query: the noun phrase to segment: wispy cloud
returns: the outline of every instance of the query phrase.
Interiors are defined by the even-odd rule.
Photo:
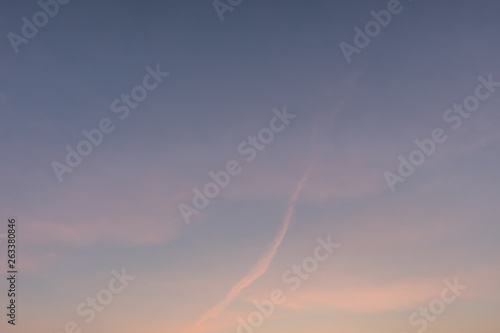
[[[242,290],[249,286],[266,272],[285,236],[290,224],[298,198],[307,182],[309,171],[308,169],[299,182],[293,194],[290,199],[286,213],[282,223],[281,229],[272,242],[270,248],[252,269],[249,274],[244,277],[235,285],[231,289],[224,299],[220,301],[217,305],[205,312],[195,324],[187,330],[190,332],[197,332],[208,319],[216,317],[229,306],[230,303],[240,294]]]

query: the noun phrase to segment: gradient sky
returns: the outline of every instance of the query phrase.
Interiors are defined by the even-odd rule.
[[[40,9],[35,1],[4,1],[0,6],[2,40],[0,94],[0,199],[4,234],[8,216],[18,217],[19,269],[18,325],[12,329],[2,314],[1,331],[60,333],[68,321],[78,322],[83,332],[134,333],[186,332],[215,333],[236,332],[238,316],[245,317],[256,309],[251,302],[267,300],[272,289],[286,290],[287,299],[256,332],[267,333],[383,333],[418,332],[408,321],[410,314],[440,296],[444,280],[457,278],[469,288],[425,330],[429,333],[498,333],[500,292],[500,205],[499,87],[455,132],[443,120],[444,111],[474,92],[480,75],[500,81],[500,4],[496,1],[402,1],[403,9],[348,65],[338,45],[343,41],[353,45],[354,26],[362,27],[371,20],[370,11],[385,9],[388,1],[245,0],[220,21],[211,1],[162,1],[74,0],[63,7],[16,55],[6,35],[10,32],[20,34],[23,16],[30,18]],[[194,189],[210,181],[209,172],[223,170],[230,159],[240,161],[243,171],[187,226],[183,220],[177,205],[191,202]],[[383,173],[397,170],[399,154],[407,157],[416,147],[413,140],[428,138],[435,127],[445,129],[448,137],[408,180],[391,192]],[[116,129],[60,183],[50,165],[54,161],[64,162],[66,145],[74,148],[83,137],[82,130],[96,128],[102,118],[111,118]],[[136,278],[89,325],[75,313],[76,306],[106,287],[112,271],[124,269]],[[123,122],[110,108],[111,102],[142,82],[147,65],[171,73]],[[313,254],[318,238],[328,236],[341,246],[293,293],[281,278],[284,272]],[[250,164],[236,151],[239,144],[268,125],[275,108],[297,116]],[[249,281],[216,315],[199,324],[194,324],[231,294],[231,290],[242,280]],[[2,241],[0,270],[6,272],[6,246]],[[7,282],[2,278],[0,300],[6,305]]]

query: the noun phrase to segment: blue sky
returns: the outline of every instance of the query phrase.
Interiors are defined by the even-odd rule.
[[[2,212],[19,218],[20,299],[19,332],[61,332],[68,321],[83,322],[75,311],[78,304],[104,287],[112,275],[110,271],[124,267],[137,278],[90,324],[81,327],[88,332],[198,331],[223,333],[236,331],[239,316],[246,317],[253,309],[252,300],[264,300],[274,288],[287,289],[280,276],[292,265],[311,255],[319,236],[329,236],[342,246],[257,330],[264,332],[415,332],[407,316],[440,295],[444,280],[458,278],[470,287],[428,328],[428,332],[448,333],[460,331],[497,332],[500,323],[491,309],[499,303],[498,235],[499,91],[494,91],[455,131],[443,119],[444,112],[474,93],[481,75],[500,82],[498,4],[493,1],[401,1],[402,11],[348,64],[338,44],[354,44],[354,26],[363,28],[372,18],[369,11],[386,9],[388,1],[244,1],[220,20],[211,1],[73,1],[59,7],[59,11],[16,55],[7,36],[10,31],[20,35],[23,15],[30,19],[40,8],[34,0],[1,4],[3,43],[0,89],[0,171]],[[178,209],[180,203],[192,205],[193,190],[211,181],[209,172],[223,170],[231,159],[239,162],[243,170],[187,226]],[[385,171],[397,172],[399,154],[407,158],[416,147],[414,140],[429,139],[434,128],[442,128],[449,137],[393,193],[384,178]],[[67,145],[75,150],[85,131],[97,128],[103,118],[109,118],[116,128],[59,183],[50,163],[64,163]],[[142,83],[149,66],[170,73],[124,121],[111,111],[111,103]],[[237,145],[268,127],[275,108],[297,116],[249,163],[238,152]],[[268,268],[215,317],[193,328],[202,315],[219,303],[268,254],[277,234],[290,223]]]

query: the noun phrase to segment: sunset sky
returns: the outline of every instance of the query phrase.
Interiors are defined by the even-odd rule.
[[[56,5],[58,10],[36,34],[14,47],[7,34],[22,36],[23,16],[30,22],[41,8],[37,1],[4,1],[0,6],[2,45],[0,73],[0,201],[3,223],[0,229],[0,272],[1,332],[38,333],[225,333],[498,333],[500,329],[500,204],[500,43],[499,3],[495,1],[455,1],[405,0],[357,1],[295,0],[221,0],[217,9],[212,0],[142,1],[75,1]],[[16,327],[7,324],[7,217],[17,217],[18,298]],[[374,19],[373,13],[398,11],[364,47],[356,47],[356,26],[366,35],[365,25]],[[90,320],[88,298],[109,294],[110,282],[124,269],[131,278]],[[98,144],[72,168],[66,160],[69,150],[85,150],[85,131],[95,131]],[[255,328],[247,323],[259,304],[265,304],[279,292],[281,301]],[[442,313],[425,321],[419,310],[445,303]],[[219,187],[213,198],[193,199],[211,182]],[[214,183],[212,175],[223,171],[231,180],[223,187]],[[443,295],[453,295],[449,283],[465,286],[451,302],[443,301]],[[148,93],[136,104],[121,99],[134,91]],[[466,101],[478,101],[474,111],[453,111]],[[344,42],[359,50],[346,57],[340,45]],[[304,279],[293,267],[313,267]],[[420,148],[415,141],[427,143],[428,152],[412,153]],[[387,173],[404,180],[389,185]],[[69,169],[58,177],[53,165]],[[403,162],[416,159],[423,158],[416,167]],[[438,143],[433,137],[447,138]]]

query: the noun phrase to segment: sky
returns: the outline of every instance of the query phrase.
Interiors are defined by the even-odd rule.
[[[499,206],[500,44],[499,4],[495,1],[357,0],[316,0],[116,1],[43,0],[39,1],[4,1],[0,6],[2,39],[0,94],[0,202],[3,221],[0,230],[2,332],[217,333],[369,333],[498,333],[500,326]],[[16,325],[8,322],[7,220],[16,218]]]

